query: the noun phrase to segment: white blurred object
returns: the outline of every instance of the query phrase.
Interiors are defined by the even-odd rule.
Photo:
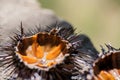
[[[45,25],[47,26],[57,22],[59,22],[58,16],[57,18],[56,15],[50,10],[41,8],[40,4],[36,1],[38,0],[0,0],[0,35],[3,35],[1,36],[0,37],[0,39],[4,39],[5,41],[6,35],[9,35],[9,37],[11,33],[9,32],[11,32],[20,25],[21,20],[22,22],[24,27],[33,27],[37,25],[45,26]]]

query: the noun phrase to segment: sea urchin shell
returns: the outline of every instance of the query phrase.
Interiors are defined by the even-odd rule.
[[[79,60],[75,59],[75,55],[79,55],[79,53],[76,48],[76,47],[80,46],[80,42],[82,42],[78,39],[79,37],[79,35],[74,34],[74,31],[72,27],[68,29],[56,26],[55,28],[48,27],[48,29],[43,31],[41,31],[41,29],[37,27],[37,29],[31,30],[26,33],[25,33],[22,25],[21,23],[21,28],[20,33],[15,33],[15,36],[11,37],[11,40],[13,41],[9,41],[7,45],[6,43],[5,46],[1,45],[1,49],[0,49],[2,53],[0,55],[0,60],[1,62],[0,67],[1,65],[4,69],[3,72],[6,73],[8,79],[11,80],[15,80],[19,78],[19,79],[26,80],[71,80],[71,76],[74,76],[76,73],[77,71],[79,74],[79,70],[75,68],[78,65],[74,64],[75,60],[77,64],[77,61]]]
[[[56,31],[57,31],[56,29],[52,29],[49,33],[45,32],[41,32],[29,37],[22,38],[21,42],[20,40],[16,47],[16,52],[15,52],[22,61],[23,63],[24,61],[24,64],[30,68],[36,68],[41,70],[45,70],[47,71],[51,68],[57,64],[61,63],[64,59],[65,57],[69,55],[67,52],[70,47],[67,41],[61,39],[61,37],[57,36]]]
[[[92,79],[97,80],[120,80],[120,50],[118,49],[116,49],[112,47],[109,45],[107,45],[107,46],[109,50],[108,52],[103,52],[104,54],[98,59],[94,62],[93,66],[94,78]]]

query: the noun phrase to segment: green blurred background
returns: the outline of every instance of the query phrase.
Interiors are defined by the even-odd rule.
[[[69,22],[76,28],[77,28],[77,33],[84,34],[88,35],[91,39],[91,40],[94,44],[94,45],[100,52],[100,45],[103,45],[103,47],[105,43],[109,43],[113,46],[117,48],[119,48],[120,46],[120,31],[119,33],[120,27],[120,0],[39,0],[40,3],[41,1],[41,6],[45,8],[52,9],[55,13],[57,15]]]

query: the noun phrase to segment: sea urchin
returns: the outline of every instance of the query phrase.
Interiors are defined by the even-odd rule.
[[[0,61],[1,61],[0,65],[4,68],[3,72],[6,73],[8,79],[11,80],[21,79],[22,80],[71,80],[71,77],[77,74],[75,73],[78,72],[79,74],[79,71],[76,67],[75,61],[77,62],[75,58],[75,55],[78,55],[79,53],[76,48],[76,47],[80,46],[80,42],[82,42],[78,39],[79,37],[79,35],[75,34],[73,28],[71,27],[68,29],[65,28],[67,27],[63,27],[57,26],[53,28],[49,27],[48,28],[47,30],[43,30],[43,32],[38,26],[36,29],[32,30],[32,29],[27,32],[25,32],[23,27],[21,23],[21,28],[19,32],[15,33],[15,36],[11,37],[11,41],[7,42],[9,43],[4,45],[6,46],[1,45],[1,49],[0,49],[2,53],[0,55]]]

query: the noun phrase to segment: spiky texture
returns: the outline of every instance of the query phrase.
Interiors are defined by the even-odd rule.
[[[120,71],[120,49],[116,49],[113,47],[109,45],[106,45],[106,46],[108,49],[108,51],[104,51],[106,50],[102,47],[102,52],[99,56],[99,57],[93,64],[93,72],[94,80],[105,79],[114,80],[112,79],[117,80],[119,80],[120,78],[119,69]]]
[[[98,54],[94,54],[94,56],[92,56],[89,54],[85,53],[81,53],[78,55],[73,55],[75,56],[74,59],[74,63],[77,67],[75,68],[79,71],[78,75],[72,77],[72,78],[78,80],[76,79],[81,80],[103,80],[101,79],[108,80],[119,80],[120,78],[120,73],[119,75],[120,69],[120,49],[117,49],[109,45],[107,45],[105,46],[109,49],[108,50],[107,52],[101,45],[102,49],[101,48],[102,52],[103,53]],[[95,55],[98,56],[96,59]]]
[[[76,55],[77,57],[74,59],[77,60],[77,64],[75,64],[79,66],[77,67],[80,72],[79,72],[80,74],[76,76],[78,79],[83,80],[104,80],[102,79],[107,80],[119,80],[120,78],[120,73],[119,75],[120,69],[120,49],[117,49],[109,45],[106,45],[106,46],[108,49],[108,51],[107,51],[101,46],[102,53],[96,54],[96,56],[99,56],[95,59],[94,59],[95,57],[94,56],[86,55],[86,52],[85,55],[81,54],[80,54],[79,58],[78,55]],[[87,66],[84,68],[82,67]],[[80,59],[77,59],[78,58]]]
[[[89,69],[92,67],[88,65],[91,64],[95,58],[96,59],[99,56],[95,55],[98,53],[93,46],[90,40],[84,35],[80,35],[74,34],[74,29],[70,26],[66,26],[65,28],[65,24],[59,25],[55,25],[54,29],[58,30],[57,31],[57,35],[61,37],[63,39],[67,41],[68,41],[71,46],[68,52],[69,53],[69,57],[68,55],[61,64],[59,64],[52,68],[47,71],[35,69],[28,68],[24,63],[24,62],[19,59],[15,52],[16,51],[15,47],[17,46],[18,42],[22,41],[23,38],[28,37],[40,32],[47,32],[49,33],[53,28],[54,27],[49,27],[46,29],[45,30],[40,28],[41,27],[35,27],[32,31],[32,29],[27,30],[29,31],[25,31],[21,23],[21,30],[14,34],[16,35],[12,37],[10,37],[12,41],[9,41],[5,46],[1,45],[1,47],[0,51],[2,52],[0,55],[0,62],[1,62],[0,66],[4,68],[3,70],[3,74],[7,73],[6,74],[8,79],[11,80],[21,79],[24,80],[71,80],[78,75],[80,75],[80,77],[78,78],[85,79],[86,79],[86,74],[87,76]],[[90,58],[92,57],[93,59]],[[87,62],[88,64],[85,63]]]

